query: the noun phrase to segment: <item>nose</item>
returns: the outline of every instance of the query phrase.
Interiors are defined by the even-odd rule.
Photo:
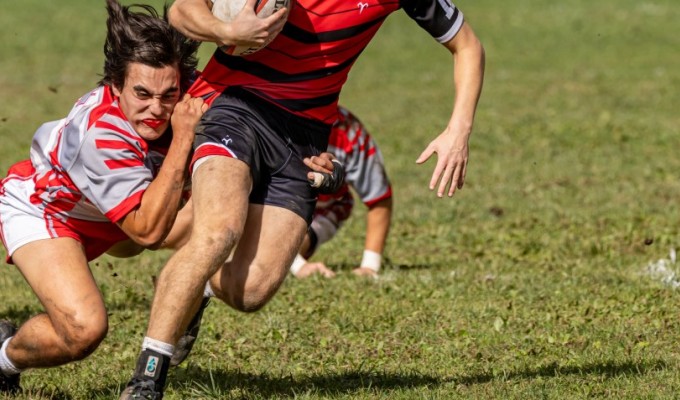
[[[150,101],[149,107],[149,111],[155,116],[162,116],[164,108],[161,99],[156,97],[153,97]]]

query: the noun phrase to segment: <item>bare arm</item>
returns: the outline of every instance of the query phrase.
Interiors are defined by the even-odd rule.
[[[381,200],[370,207],[366,216],[366,236],[364,250],[375,253],[380,256],[379,261],[381,260],[391,223],[392,207],[392,197]],[[368,261],[370,264],[370,260],[362,259],[362,264],[352,272],[358,275],[376,275],[377,273],[375,266],[372,269],[370,265],[363,265]]]
[[[156,248],[168,234],[175,220],[182,194],[187,171],[188,157],[192,147],[194,136],[194,127],[207,107],[200,98],[190,98],[187,94],[184,99],[177,104],[171,118],[173,130],[173,139],[165,159],[156,177],[147,188],[142,197],[140,205],[129,213],[118,223],[122,230],[135,242],[145,247]]]
[[[424,163],[433,153],[437,153],[438,159],[429,186],[432,191],[438,184],[437,195],[443,197],[448,185],[448,196],[453,196],[456,190],[462,188],[464,183],[469,155],[468,142],[472,129],[475,112],[482,88],[485,61],[484,50],[481,44],[466,21],[454,38],[445,44],[453,56],[454,72],[455,99],[452,115],[445,130],[429,144],[416,161],[419,164]]]
[[[392,197],[380,201],[369,208],[366,216],[367,220],[365,244],[365,249],[373,251],[377,253],[382,254],[384,250],[385,243],[388,235],[391,222],[392,208]]]
[[[254,47],[259,47],[265,44],[283,28],[287,9],[283,8],[267,18],[258,18],[254,11],[256,0],[247,0],[243,10],[229,23],[222,22],[211,13],[212,2],[208,0],[176,0],[169,9],[168,17],[171,25],[188,37],[197,40],[216,43],[220,46],[231,45]]]

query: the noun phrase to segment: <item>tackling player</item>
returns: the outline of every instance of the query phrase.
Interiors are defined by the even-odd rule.
[[[28,368],[51,367],[82,359],[93,352],[104,338],[108,329],[107,312],[100,292],[87,263],[115,245],[131,238],[140,247],[157,247],[169,232],[175,218],[185,182],[186,168],[194,137],[194,127],[207,107],[201,99],[183,96],[195,71],[198,43],[187,38],[173,28],[150,6],[140,6],[140,12],[135,12],[113,0],[107,0],[108,17],[103,77],[96,88],[79,99],[66,118],[43,124],[33,136],[30,159],[13,165],[0,185],[0,235],[7,250],[8,261],[16,265],[44,307],[46,312],[30,318],[18,330],[7,321],[0,322],[0,392],[19,392],[20,372]]]

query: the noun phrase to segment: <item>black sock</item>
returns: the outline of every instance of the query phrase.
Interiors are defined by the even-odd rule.
[[[155,383],[156,390],[162,391],[165,385],[166,380],[170,363],[170,357],[159,353],[150,349],[145,349],[140,353],[134,375],[134,378],[145,380],[153,380]]]

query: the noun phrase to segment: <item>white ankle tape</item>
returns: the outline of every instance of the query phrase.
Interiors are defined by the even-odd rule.
[[[172,357],[175,349],[175,346],[149,337],[145,337],[142,344],[142,351],[149,349],[157,352],[168,357]]]
[[[0,351],[0,371],[7,376],[15,375],[20,373],[24,370],[17,368],[7,356],[6,349],[12,337],[10,337],[3,342]]]

